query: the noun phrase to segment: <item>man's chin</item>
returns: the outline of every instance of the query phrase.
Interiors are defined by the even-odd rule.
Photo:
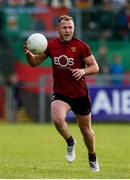
[[[65,38],[64,41],[67,42],[71,41],[72,38]]]

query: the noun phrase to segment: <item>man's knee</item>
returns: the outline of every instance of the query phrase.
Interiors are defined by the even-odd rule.
[[[60,126],[62,126],[63,125],[65,120],[63,119],[65,118],[61,117],[56,116],[52,118],[55,125]]]
[[[84,127],[82,132],[83,136],[89,137],[94,136],[95,136],[95,135],[94,131],[90,128],[89,127],[85,127],[85,129]]]

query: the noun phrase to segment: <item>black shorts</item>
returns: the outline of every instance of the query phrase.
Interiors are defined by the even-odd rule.
[[[64,96],[60,94],[54,93],[52,96],[52,101],[57,100],[61,100],[69,104],[71,108],[71,109],[75,114],[84,115],[88,115],[91,111],[91,102],[89,96],[85,96],[77,98],[72,98]]]

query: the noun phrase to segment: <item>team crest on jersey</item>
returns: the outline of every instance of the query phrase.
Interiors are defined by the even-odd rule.
[[[71,47],[71,51],[74,52],[76,52],[76,47]]]

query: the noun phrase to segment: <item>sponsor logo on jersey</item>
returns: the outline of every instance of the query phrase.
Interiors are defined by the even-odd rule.
[[[74,65],[74,59],[73,58],[69,58],[65,55],[62,55],[58,57],[54,57],[54,64],[59,66],[63,68],[68,67]]]

